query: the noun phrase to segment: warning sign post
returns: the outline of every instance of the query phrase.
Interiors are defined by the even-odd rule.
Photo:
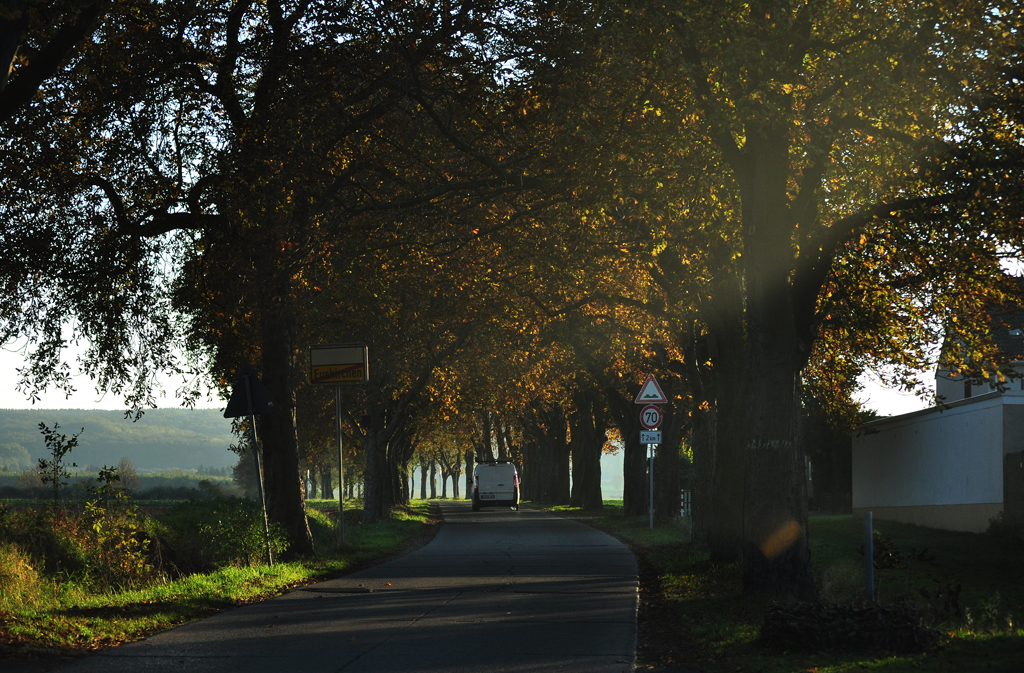
[[[649,490],[650,498],[649,509],[650,529],[654,528],[654,464],[655,446],[662,442],[661,432],[654,429],[660,425],[662,418],[660,410],[654,406],[647,406],[641,412],[641,423],[646,430],[640,432],[640,443],[649,446],[649,468],[650,486]],[[635,404],[654,405],[667,404],[668,400],[653,374],[648,374],[634,401]]]

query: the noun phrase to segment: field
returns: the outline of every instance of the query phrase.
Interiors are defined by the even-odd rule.
[[[879,602],[890,605],[898,596],[920,605],[933,604],[951,591],[958,596],[960,615],[946,615],[934,623],[942,633],[940,644],[921,652],[900,653],[870,648],[830,648],[826,651],[799,652],[780,650],[757,640],[770,600],[742,596],[739,566],[710,564],[707,553],[689,543],[690,530],[684,521],[649,529],[646,517],[622,517],[620,501],[609,501],[602,516],[595,517],[569,508],[551,508],[613,534],[627,543],[639,557],[641,578],[639,670],[760,671],[764,673],[859,671],[899,672],[906,671],[1021,671],[1024,660],[1024,633],[1018,621],[1024,614],[1024,541],[1014,538],[948,532],[877,520],[874,527],[910,565],[879,571]],[[820,595],[832,601],[854,605],[862,601],[864,592],[861,520],[848,516],[811,516],[809,538]]]

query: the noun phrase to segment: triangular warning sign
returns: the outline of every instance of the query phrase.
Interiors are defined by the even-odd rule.
[[[276,411],[273,399],[270,393],[258,378],[250,364],[244,363],[241,368],[235,386],[224,413],[224,418],[232,418],[257,413],[264,414]],[[245,383],[248,378],[248,387]]]
[[[668,402],[666,397],[653,374],[649,374],[646,379],[634,402],[637,404],[664,404]]]

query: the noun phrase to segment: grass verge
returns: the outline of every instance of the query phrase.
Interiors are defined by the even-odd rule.
[[[799,653],[768,650],[756,641],[769,599],[742,595],[741,569],[736,565],[712,565],[705,551],[689,543],[690,531],[684,523],[661,525],[650,531],[646,517],[624,517],[620,502],[611,501],[599,516],[564,507],[547,508],[608,532],[625,542],[638,556],[641,588],[639,623],[638,670],[788,673],[858,671],[893,673],[953,671],[1021,671],[1024,660],[1024,632],[1017,621],[1024,613],[1024,543],[1019,539],[943,531],[879,520],[874,527],[905,555],[915,554],[909,568],[879,571],[881,602],[888,602],[898,595],[909,595],[920,601],[940,587],[961,587],[959,595],[962,617],[939,624],[946,636],[938,647],[918,655],[869,650]],[[863,557],[858,553],[862,534],[861,521],[850,516],[811,516],[809,535],[816,578],[823,596],[836,601],[858,601],[863,589]]]
[[[118,645],[239,605],[267,599],[294,587],[345,574],[380,562],[426,542],[436,532],[439,522],[431,515],[429,502],[414,502],[406,509],[396,510],[391,520],[363,526],[357,504],[346,503],[346,549],[337,551],[335,524],[327,514],[310,509],[309,521],[318,555],[268,566],[226,567],[207,574],[196,574],[142,588],[90,593],[72,578],[60,581],[45,578],[23,594],[18,601],[0,601],[0,656],[85,652]]]

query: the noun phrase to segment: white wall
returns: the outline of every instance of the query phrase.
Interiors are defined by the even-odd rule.
[[[940,365],[936,370],[936,396],[946,404],[964,399],[965,387],[963,375],[952,376],[947,368]],[[1024,391],[1024,363],[1014,362],[1009,365],[1008,369],[1016,373],[1019,377],[1004,382],[1005,388],[1014,391]],[[997,382],[992,381],[971,385],[971,397],[997,391]]]
[[[867,427],[878,431],[874,434],[858,433],[853,441],[853,508],[1002,503],[1003,420],[1002,407],[1006,397],[993,395],[982,399],[962,402],[944,411],[932,409],[873,422]]]

